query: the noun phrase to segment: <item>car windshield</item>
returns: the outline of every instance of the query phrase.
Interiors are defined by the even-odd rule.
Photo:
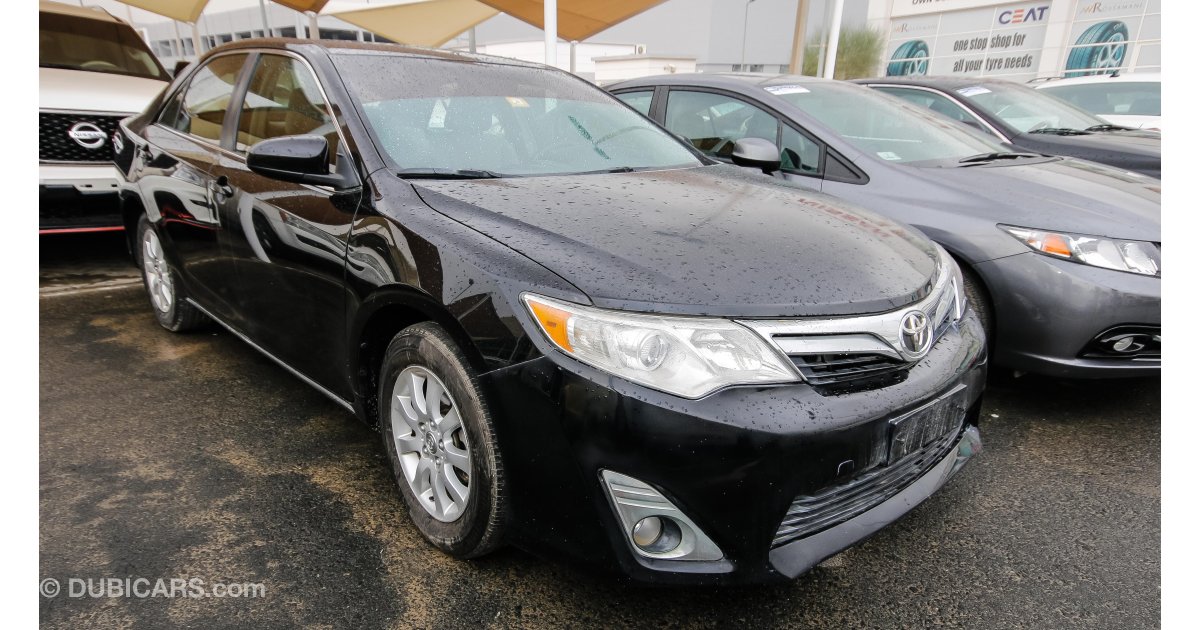
[[[908,163],[954,160],[981,154],[1006,151],[1002,145],[970,130],[962,124],[916,107],[899,99],[857,85],[829,82],[814,82],[801,85],[772,85],[764,88],[810,115],[856,148],[886,161]]]
[[[538,68],[382,55],[345,54],[334,56],[345,81],[362,108],[377,144],[390,158],[401,173],[429,176],[518,176],[680,168],[703,164],[683,143],[602,90],[563,73]]]
[[[102,19],[90,19],[74,16],[42,12],[39,19],[40,67],[58,68],[135,76],[168,81],[170,77],[135,30],[125,24]]]
[[[1157,82],[1129,82],[1107,81],[1103,82],[1070,84],[1066,85],[1048,85],[1037,90],[1044,92],[1071,103],[1094,114],[1113,116],[1160,116],[1161,100],[1161,84]]]
[[[1024,86],[997,82],[955,89],[958,95],[1000,119],[1011,128],[1021,132],[1032,132],[1040,130],[1084,130],[1099,125],[1105,125],[1105,121],[1060,99]]]

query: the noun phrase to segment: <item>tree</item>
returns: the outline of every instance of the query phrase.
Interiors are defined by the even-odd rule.
[[[840,34],[837,59],[834,75],[835,79],[844,80],[877,76],[881,57],[885,46],[884,34],[868,27],[843,28]],[[807,37],[810,44],[806,45],[802,75],[817,76],[817,68],[820,51],[820,34],[814,34]]]

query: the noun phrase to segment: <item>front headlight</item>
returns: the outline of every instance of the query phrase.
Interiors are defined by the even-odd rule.
[[[1151,242],[1110,239],[1101,237],[1052,232],[1004,225],[997,226],[1039,253],[1099,267],[1159,277],[1161,268],[1160,252],[1158,246]]]
[[[796,370],[763,339],[744,327],[724,319],[637,314],[582,306],[525,292],[521,297],[546,338],[565,353],[591,366],[642,385],[687,398],[699,398],[726,386],[793,382],[801,380]]]

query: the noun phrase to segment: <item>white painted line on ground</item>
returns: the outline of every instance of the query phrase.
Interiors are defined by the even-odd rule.
[[[39,289],[39,298],[56,297],[61,296],[112,290],[118,290],[142,285],[142,278],[125,278],[114,280],[105,281],[83,285],[71,285],[43,287]]]

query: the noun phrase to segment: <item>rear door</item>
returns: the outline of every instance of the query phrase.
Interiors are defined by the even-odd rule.
[[[212,173],[215,185],[221,189],[221,215],[226,218],[236,274],[236,298],[242,331],[268,352],[332,392],[348,400],[351,393],[344,377],[346,364],[344,268],[349,233],[362,189],[338,192],[325,187],[279,181],[253,173],[246,167],[245,154],[253,145],[266,139],[299,135],[321,135],[330,143],[331,171],[335,160],[350,159],[321,85],[308,62],[285,51],[265,51],[256,55],[243,99],[238,102],[236,126],[228,139],[230,151],[222,154]]]
[[[210,59],[168,100],[153,124],[147,126],[143,134],[145,142],[137,147],[136,163],[139,170],[139,186],[145,207],[150,210],[188,293],[208,310],[225,319],[233,315],[230,259],[225,255],[223,225],[218,214],[211,173],[220,155],[219,143],[237,83],[249,55],[240,53],[216,56]]]

